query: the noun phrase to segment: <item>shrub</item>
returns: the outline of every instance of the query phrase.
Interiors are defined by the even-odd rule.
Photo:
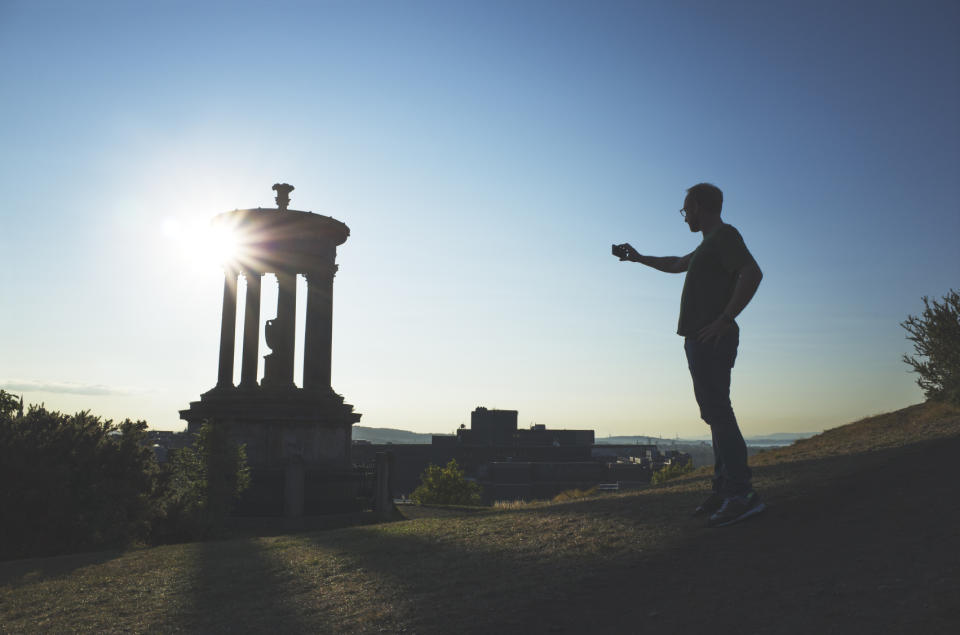
[[[920,316],[909,316],[901,325],[908,333],[907,339],[913,342],[916,356],[904,355],[903,360],[919,375],[917,382],[928,399],[960,404],[960,294],[951,289],[941,303],[935,300],[931,303],[927,296],[922,298],[925,308]]]
[[[0,389],[0,417],[8,417],[12,418],[18,415],[20,407],[20,403],[15,396]]]
[[[152,450],[145,443],[147,422],[126,420],[118,425],[83,412],[70,416],[32,405],[23,416],[11,408],[10,394],[0,391],[0,483],[0,508],[4,516],[0,528],[0,558],[16,558],[122,546],[134,541],[147,539],[157,510],[157,464]]]
[[[193,446],[172,452],[170,462],[161,468],[146,440],[147,422],[126,420],[118,425],[83,412],[70,416],[32,405],[21,417],[19,400],[0,389],[0,481],[4,484],[0,491],[0,559],[54,555],[72,552],[125,546],[133,542],[202,539],[218,533],[237,495],[248,486],[250,478],[243,448],[230,443],[223,428],[203,425]]]
[[[659,484],[689,473],[694,469],[692,460],[684,463],[672,462],[654,473],[651,479],[651,484]]]
[[[161,542],[200,540],[218,535],[222,530],[237,498],[250,485],[250,472],[246,462],[245,448],[230,441],[225,427],[204,422],[195,436],[193,445],[173,452],[163,475],[163,514],[156,524],[155,540]]]
[[[421,476],[421,485],[414,490],[410,497],[413,502],[419,504],[472,505],[481,505],[481,488],[477,483],[466,480],[464,471],[460,469],[455,459],[451,459],[449,463],[443,468],[430,464]]]

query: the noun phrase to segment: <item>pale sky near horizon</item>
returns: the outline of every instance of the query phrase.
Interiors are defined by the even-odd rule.
[[[952,1],[850,2],[607,2],[72,2],[0,0],[0,184],[3,192],[0,283],[0,387],[58,410],[146,420],[157,429],[182,429],[177,413],[216,383],[223,275],[196,242],[213,215],[240,207],[273,207],[272,183],[293,183],[291,208],[333,215],[352,229],[339,251],[334,304],[333,387],[364,416],[359,425],[449,434],[479,405],[519,410],[520,425],[595,429],[598,435],[704,436],[676,324],[683,279],[612,258],[610,244],[626,241],[650,255],[683,255],[698,245],[678,214],[686,187],[703,180],[725,191],[724,219],[740,230],[766,277],[741,319],[741,346],[733,378],[733,403],[745,435],[818,430],[923,400],[901,356],[911,351],[899,322],[960,284],[960,198],[960,3]],[[267,282],[261,316],[274,317],[275,290]]]

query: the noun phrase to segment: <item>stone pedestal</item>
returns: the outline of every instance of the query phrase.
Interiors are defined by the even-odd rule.
[[[289,461],[285,467],[284,473],[285,477],[284,502],[284,516],[288,518],[298,518],[303,515],[304,503],[304,466],[302,460],[295,458]]]

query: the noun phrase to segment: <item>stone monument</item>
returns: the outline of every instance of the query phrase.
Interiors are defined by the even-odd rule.
[[[245,445],[253,482],[236,509],[238,514],[294,517],[355,510],[358,505],[361,477],[353,471],[350,456],[352,427],[361,417],[331,388],[332,309],[336,248],[347,240],[349,229],[344,223],[328,216],[288,209],[291,184],[275,184],[277,209],[243,209],[216,215],[214,225],[232,229],[238,244],[237,256],[224,264],[223,302],[217,385],[179,414],[188,422],[188,431],[195,432],[204,421],[228,427],[230,439]],[[276,315],[264,324],[264,335],[270,353],[264,356],[264,377],[257,381],[260,334],[261,279],[271,273],[279,282]],[[298,387],[294,379],[297,285],[297,275],[304,275],[307,284],[302,386]],[[239,275],[246,279],[240,384],[233,385]]]

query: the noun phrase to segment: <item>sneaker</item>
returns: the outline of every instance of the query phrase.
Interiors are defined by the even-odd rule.
[[[725,499],[717,492],[714,492],[698,506],[696,508],[694,512],[694,516],[698,516],[706,514],[712,514],[720,509]]]
[[[707,522],[707,527],[721,527],[730,525],[760,513],[767,508],[755,491],[751,491],[744,495],[727,498],[716,512],[710,516]]]

